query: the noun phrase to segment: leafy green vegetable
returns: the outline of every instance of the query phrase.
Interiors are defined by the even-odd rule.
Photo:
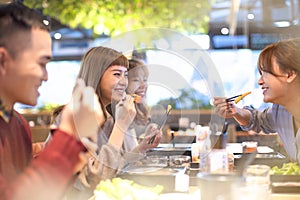
[[[148,187],[140,185],[131,180],[124,179],[120,178],[113,178],[115,179],[101,181],[97,186],[94,192],[96,199],[96,200],[101,199],[119,200],[120,199],[141,200],[154,200],[159,198],[159,194],[163,191],[163,186],[159,185],[157,185],[154,187]]]
[[[280,169],[278,166],[274,166],[271,170],[271,174],[280,175],[300,175],[300,167],[297,162],[292,162],[288,163],[284,163],[282,167]]]

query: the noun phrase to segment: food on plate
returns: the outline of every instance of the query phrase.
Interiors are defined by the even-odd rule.
[[[120,178],[115,178],[111,180],[104,180],[99,183],[96,188],[94,192],[94,198],[92,199],[99,200],[117,200],[121,199],[140,200],[152,200],[159,199],[159,195],[161,194],[163,190],[163,186],[159,185],[157,185],[154,187],[149,187],[140,185],[131,180],[124,179]]]
[[[288,163],[284,163],[282,167],[280,168],[277,166],[272,167],[271,170],[271,174],[278,175],[300,175],[300,166],[296,163],[298,162],[290,162]]]

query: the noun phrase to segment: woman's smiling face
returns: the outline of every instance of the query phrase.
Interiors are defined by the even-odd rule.
[[[128,86],[126,90],[127,93],[130,94],[136,94],[142,97],[143,98],[145,98],[148,87],[148,71],[145,65],[131,69],[129,72],[128,79]]]
[[[101,95],[101,99],[105,106],[106,106],[112,102],[112,101],[117,102],[121,100],[124,97],[126,88],[127,88],[128,82],[128,72],[126,67],[117,65],[115,65],[108,68],[107,68],[102,77],[99,84]]]
[[[289,90],[288,89],[287,78],[288,78],[287,74],[281,71],[280,70],[278,64],[274,58],[272,58],[272,63],[271,61],[273,71],[272,73],[263,71],[261,71],[261,76],[258,81],[258,83],[261,87],[263,91],[264,98],[264,102],[268,102],[272,103],[283,104],[284,101],[286,101],[286,95]]]

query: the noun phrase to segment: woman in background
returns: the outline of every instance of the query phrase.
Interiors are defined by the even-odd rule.
[[[139,101],[135,101],[136,116],[128,131],[127,137],[139,138],[142,133],[148,136],[149,132],[151,133],[156,131],[156,135],[153,142],[149,142],[149,140],[141,138],[140,140],[136,139],[130,140],[136,143],[137,146],[138,141],[140,141],[139,150],[141,152],[145,152],[152,148],[157,147],[160,141],[162,134],[161,130],[155,130],[157,126],[156,124],[150,124],[151,120],[146,102],[146,95],[148,87],[148,82],[149,72],[148,68],[144,62],[140,60],[136,59],[130,59],[129,61],[128,82],[128,86],[126,90],[126,93],[131,95],[134,94],[139,96]],[[135,146],[132,143],[131,146]]]

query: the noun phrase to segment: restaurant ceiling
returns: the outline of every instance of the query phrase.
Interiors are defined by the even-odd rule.
[[[300,28],[299,24],[300,16],[299,11],[300,5],[298,0],[211,0],[212,9],[210,13],[209,32],[211,49],[247,48],[252,49],[261,49],[270,43],[283,39],[294,37],[300,37]],[[70,38],[83,39],[90,39],[92,35],[91,31],[82,29],[69,29],[58,22],[55,19],[52,23],[52,36],[56,30],[60,30],[66,39]],[[226,34],[220,32],[224,29],[229,31]]]
[[[261,49],[267,44],[283,39],[300,36],[299,19],[299,8],[300,6],[298,0],[216,0],[212,5],[212,10],[210,14],[209,33],[211,40],[211,44],[212,48],[240,48]]]

